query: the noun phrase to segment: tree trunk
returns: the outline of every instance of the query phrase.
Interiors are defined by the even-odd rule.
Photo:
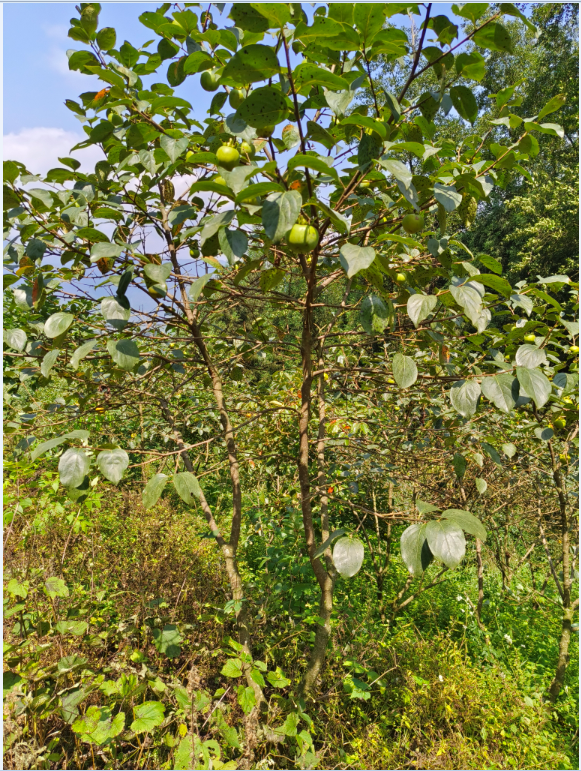
[[[476,549],[477,565],[478,587],[477,619],[481,623],[481,613],[484,599],[483,584],[483,576],[482,545],[480,539],[476,538]]]

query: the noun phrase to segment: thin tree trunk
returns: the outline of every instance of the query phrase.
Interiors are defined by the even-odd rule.
[[[482,556],[482,545],[480,539],[476,538],[477,573],[478,579],[478,601],[476,611],[478,621],[481,622],[481,613],[484,599],[483,582],[483,578],[484,574]]]

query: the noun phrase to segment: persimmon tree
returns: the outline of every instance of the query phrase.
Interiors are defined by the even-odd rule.
[[[497,118],[458,146],[435,129],[434,117],[450,113],[473,125],[478,119],[477,85],[485,73],[487,51],[511,53],[511,39],[501,19],[507,15],[531,24],[513,4],[467,3],[442,16],[434,4],[401,3],[323,4],[313,10],[298,3],[235,3],[223,23],[224,4],[165,4],[140,16],[146,44],[119,43],[114,28],[99,28],[99,3],[84,3],[68,34],[82,46],[68,52],[70,69],[98,79],[101,87],[66,103],[81,122],[87,138],[73,149],[98,146],[104,154],[91,173],[81,172],[78,160],[65,158],[44,177],[34,176],[17,160],[4,163],[7,300],[20,324],[4,333],[9,355],[7,417],[35,458],[59,452],[60,482],[79,500],[98,474],[116,485],[134,469],[147,470],[142,502],[153,506],[170,480],[181,498],[201,509],[224,560],[230,586],[246,685],[239,694],[245,707],[264,702],[264,679],[252,663],[251,608],[239,568],[239,544],[244,518],[243,479],[252,487],[252,447],[246,444],[248,426],[268,428],[283,418],[293,433],[270,431],[272,457],[294,459],[307,556],[321,592],[313,650],[304,670],[301,693],[311,693],[325,659],[336,582],[357,572],[365,556],[365,545],[330,521],[328,465],[336,440],[326,424],[344,388],[353,390],[380,417],[383,395],[408,390],[424,405],[437,398],[449,432],[468,431],[484,410],[501,415],[530,400],[542,412],[572,383],[568,345],[576,342],[567,276],[511,287],[494,258],[471,254],[447,222],[456,211],[467,228],[494,185],[504,186],[512,175],[527,175],[526,162],[538,152],[537,133],[560,134],[562,128],[545,120],[564,103],[556,96],[535,116],[521,116],[516,85],[496,95]],[[402,556],[412,576],[419,576],[434,558],[451,569],[462,561],[466,533],[484,539],[484,527],[470,512],[425,504],[402,538]],[[123,442],[123,416],[139,414],[160,426],[168,452]],[[226,463],[230,488],[228,533],[204,493],[204,479],[217,472]],[[78,428],[84,413],[103,409],[118,417],[114,441]],[[405,83],[398,94],[375,89],[374,71],[379,67],[402,68]],[[376,428],[361,430],[351,451],[376,454],[385,440],[380,419]],[[288,379],[288,398],[273,400],[263,372]],[[206,116],[196,108],[196,85],[215,93]],[[45,386],[56,376],[61,394],[57,402]],[[210,422],[209,437],[195,430],[201,416]],[[416,86],[428,72],[434,84],[423,92]],[[366,88],[373,94],[371,107],[357,101]],[[412,27],[396,26],[399,14],[413,19]],[[30,425],[49,439],[36,445]],[[567,298],[563,305],[552,296],[551,288]]]

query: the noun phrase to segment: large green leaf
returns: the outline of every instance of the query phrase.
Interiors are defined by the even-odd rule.
[[[106,322],[114,328],[120,331],[127,326],[131,313],[128,302],[123,298],[118,298],[110,296],[104,298],[101,302],[101,312]],[[119,301],[125,300],[123,304]]]
[[[418,372],[416,364],[412,358],[399,353],[394,355],[392,362],[392,370],[394,379],[400,388],[408,388],[416,382],[418,376]]]
[[[110,481],[116,484],[120,481],[125,471],[129,464],[129,457],[126,451],[120,448],[102,450],[98,455],[96,461],[98,467],[103,475]]]
[[[79,486],[83,481],[89,469],[90,463],[89,458],[82,449],[74,448],[70,448],[64,452],[59,461],[58,469],[60,481],[63,486],[75,488]]]
[[[148,733],[152,731],[162,723],[164,719],[165,707],[160,701],[146,701],[134,708],[134,720],[130,726],[132,731],[137,734],[142,733]]]
[[[411,184],[413,173],[400,161],[385,157],[385,156],[379,159],[380,165],[384,168],[398,180],[402,182],[407,188]]]
[[[228,62],[223,70],[222,77],[231,81],[235,84],[241,86],[268,79],[278,74],[280,67],[277,57],[273,49],[267,46],[259,44],[251,44],[238,50]]]
[[[478,106],[475,97],[470,88],[466,86],[459,85],[451,87],[450,94],[454,107],[460,116],[471,123],[474,123],[478,115]]]
[[[369,335],[382,334],[389,322],[389,316],[388,309],[382,300],[378,297],[374,295],[370,295],[362,301],[360,313],[360,321],[364,329]]]
[[[139,362],[140,358],[139,350],[136,344],[133,340],[123,339],[118,341],[112,340],[107,341],[107,348],[113,360],[118,367],[126,371],[132,371]]]
[[[204,274],[199,278],[194,280],[191,285],[189,291],[189,296],[192,303],[195,303],[198,299],[205,285],[213,278],[213,274],[209,273],[208,274]]]
[[[267,126],[275,125],[282,121],[288,114],[288,107],[286,99],[279,89],[271,86],[265,86],[254,90],[250,94],[238,108],[238,115],[249,125],[258,129]]]
[[[73,314],[62,312],[58,312],[48,318],[44,325],[44,334],[49,338],[54,338],[58,337],[67,331],[73,322],[74,318]]]
[[[151,478],[147,483],[142,493],[142,501],[145,509],[149,509],[156,504],[167,482],[169,477],[162,473],[158,473]]]
[[[72,725],[72,730],[76,733],[81,734],[82,741],[99,745],[105,744],[118,735],[124,729],[125,721],[125,714],[121,711],[113,718],[111,711],[109,707],[100,707],[92,705],[88,708],[86,714],[76,719]]]
[[[343,78],[329,71],[312,64],[304,63],[298,66],[293,74],[293,80],[297,89],[307,93],[312,86],[321,86],[334,91],[342,91],[349,88],[349,83]]]
[[[287,165],[288,170],[293,170],[297,168],[309,168],[331,177],[338,181],[339,181],[339,177],[337,171],[320,157],[305,155],[299,153],[291,158]]]
[[[43,359],[40,367],[42,376],[48,378],[49,375],[52,368],[56,362],[58,357],[60,353],[60,349],[54,349],[46,353]]]
[[[364,546],[360,540],[344,537],[338,540],[335,545],[333,551],[333,562],[338,572],[344,577],[352,577],[360,570],[364,557]]]
[[[524,367],[516,367],[516,374],[519,382],[520,388],[525,394],[533,400],[538,408],[542,407],[547,401],[551,392],[551,384],[547,377],[540,370],[535,368],[531,369]]]
[[[428,544],[425,533],[426,525],[422,523],[418,523],[412,525],[405,529],[400,538],[401,554],[403,560],[410,574],[415,577],[420,576],[429,565],[433,557]]]
[[[486,541],[487,533],[485,528],[479,519],[469,512],[457,509],[449,509],[442,512],[441,517],[454,522],[466,532],[473,535],[482,541]],[[482,490],[482,492],[486,490],[486,482]],[[482,482],[485,480],[476,480]]]
[[[464,417],[470,417],[475,413],[481,392],[480,386],[476,380],[464,380],[455,382],[449,392],[450,400],[454,409]]]
[[[465,538],[461,527],[455,522],[451,520],[434,520],[427,523],[425,532],[429,547],[434,557],[444,563],[448,568],[453,569],[460,563],[465,554]]]
[[[175,624],[166,624],[163,629],[155,628],[153,630],[154,645],[159,652],[164,654],[169,658],[175,658],[181,656],[181,649],[180,644],[183,638]]]
[[[160,139],[160,144],[172,163],[175,163],[182,153],[186,151],[189,145],[189,140],[185,137],[178,139],[171,137],[165,134],[163,134]]]
[[[69,590],[63,579],[55,577],[49,577],[45,582],[45,586],[44,586],[46,594],[52,599],[59,598],[63,598],[69,596]]]
[[[70,366],[75,370],[79,367],[80,361],[86,357],[95,347],[98,342],[93,339],[82,345],[75,350],[71,358],[70,362]]]
[[[492,22],[476,32],[473,38],[473,42],[479,46],[490,50],[502,52],[513,53],[513,47],[510,35],[506,28],[499,22]]]
[[[378,3],[355,3],[353,13],[354,23],[362,38],[362,48],[367,48],[371,43],[377,34],[382,29],[385,19],[384,4]]]
[[[241,677],[243,673],[243,669],[242,662],[239,658],[230,658],[221,669],[221,674],[227,677],[232,678],[236,678]]]
[[[427,318],[437,305],[438,299],[435,295],[414,294],[410,296],[407,302],[407,309],[408,315],[416,328],[423,320]]]
[[[236,229],[230,229],[223,227],[218,232],[220,247],[223,253],[227,258],[230,265],[234,265],[237,261],[241,259],[248,249],[248,239],[244,231]]]
[[[252,687],[240,685],[237,690],[238,702],[243,710],[244,714],[250,714],[256,703],[256,697]]]
[[[5,329],[3,332],[3,340],[8,346],[18,351],[22,351],[25,349],[27,341],[27,336],[25,331],[21,329]]]
[[[511,374],[501,374],[495,376],[482,378],[481,387],[483,395],[499,409],[508,414],[514,407],[519,395],[519,383]]]
[[[201,489],[198,481],[194,474],[186,471],[174,475],[173,482],[176,491],[183,501],[191,505],[197,500],[199,500],[201,495]]]
[[[507,297],[509,297],[513,291],[508,281],[500,276],[489,274],[478,274],[477,278],[479,283],[494,290]],[[480,255],[479,260],[488,267],[491,267],[482,259],[485,255]]]
[[[296,222],[300,213],[302,202],[301,194],[298,191],[293,190],[282,193],[274,193],[268,196],[262,207],[262,222],[267,236],[273,243],[277,243],[285,237]]]
[[[209,239],[218,232],[220,228],[229,224],[234,217],[235,212],[232,208],[213,216],[204,222],[203,228],[201,232],[200,237],[202,243]]]
[[[533,369],[543,364],[547,363],[547,358],[545,350],[539,348],[535,345],[526,344],[519,347],[516,352],[515,360],[517,365],[526,368]]]
[[[475,324],[482,310],[482,298],[484,294],[484,289],[481,285],[474,281],[467,281],[455,276],[450,286],[450,292],[455,301],[462,307],[470,320]]]
[[[462,200],[462,194],[457,191],[454,185],[446,186],[439,183],[434,184],[434,196],[439,203],[442,204],[447,212],[452,212],[459,206]]]
[[[374,261],[376,254],[374,249],[370,247],[363,247],[350,243],[346,243],[341,247],[339,255],[341,264],[348,277],[351,278],[362,270],[367,269]]]
[[[174,757],[173,766],[174,771],[190,771],[190,769],[194,768],[193,753],[193,743],[192,736],[188,735],[181,740]]]

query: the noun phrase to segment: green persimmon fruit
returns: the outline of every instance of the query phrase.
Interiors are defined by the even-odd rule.
[[[276,126],[274,125],[266,125],[268,126],[263,126],[257,129],[258,134],[262,138],[269,138],[274,133]]]
[[[396,276],[396,282],[399,283],[403,283],[406,281],[406,277],[404,274],[400,273],[399,272]]]
[[[554,422],[554,427],[558,429],[564,429],[566,426],[566,422],[565,418],[561,417],[558,417]]]
[[[524,341],[531,343],[534,343],[536,339],[536,336],[533,334],[528,334],[524,336]]]
[[[205,91],[212,92],[217,90],[219,85],[219,77],[218,70],[214,69],[215,70],[206,70],[202,73],[200,83],[202,87]]]
[[[227,187],[226,182],[222,176],[221,175],[217,175],[212,181],[217,184],[222,185]]]
[[[254,157],[256,150],[253,144],[244,140],[240,146],[240,153],[243,155],[247,155],[250,157]]]
[[[410,213],[404,217],[402,222],[402,226],[405,232],[409,234],[414,234],[418,232],[423,229],[424,225],[424,220],[423,215],[419,215],[414,213]]]
[[[575,345],[571,346],[570,346],[568,350],[570,354],[578,354],[579,352],[579,347]]]
[[[240,89],[231,89],[229,96],[229,103],[232,108],[236,110],[240,106],[244,100],[245,96],[244,92]]]
[[[317,229],[312,226],[307,224],[297,223],[292,228],[288,237],[288,244],[293,251],[305,253],[313,251],[317,246],[319,242],[319,235]]]
[[[229,170],[233,169],[234,167],[238,165],[240,154],[237,148],[227,145],[222,145],[216,152],[217,159],[220,165]]]

